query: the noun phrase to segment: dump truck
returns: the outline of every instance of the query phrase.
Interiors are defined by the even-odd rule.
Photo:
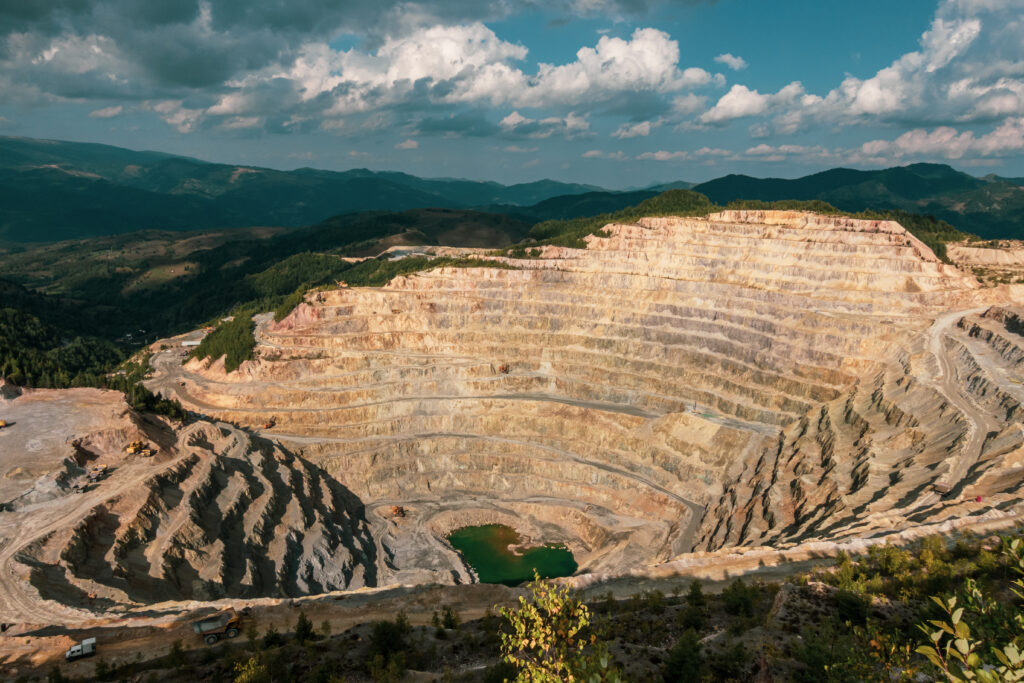
[[[109,469],[106,464],[92,467],[87,474],[88,480],[92,482],[98,481],[104,479],[109,473]]]
[[[82,640],[81,643],[74,645],[65,652],[65,657],[66,661],[74,661],[78,659],[94,655],[96,652],[96,638],[93,637]]]
[[[207,645],[214,645],[221,637],[234,638],[239,634],[240,616],[233,610],[228,610],[212,616],[193,622],[193,628],[195,633],[201,636]]]
[[[262,428],[265,429],[273,429],[276,425],[276,418],[272,418],[267,421],[263,423]]]

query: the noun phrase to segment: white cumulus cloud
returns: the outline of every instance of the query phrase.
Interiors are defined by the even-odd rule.
[[[624,124],[611,134],[613,138],[626,139],[638,137],[645,137],[650,135],[651,131],[661,125],[661,121],[645,121],[634,124]]]
[[[92,111],[89,115],[90,118],[98,118],[102,119],[115,117],[119,115],[123,112],[123,105],[118,105]]]
[[[714,61],[725,65],[736,72],[747,67],[747,62],[741,57],[735,56],[730,53],[724,53],[715,57]]]

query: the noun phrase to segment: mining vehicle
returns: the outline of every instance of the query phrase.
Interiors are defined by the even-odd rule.
[[[267,422],[263,423],[262,428],[265,429],[270,429],[276,426],[276,419],[274,418],[270,418]]]
[[[96,637],[85,639],[78,644],[74,645],[65,652],[65,659],[70,662],[81,658],[91,656],[96,654]]]
[[[140,440],[129,443],[125,448],[125,452],[128,454],[136,454],[144,448],[144,443]]]
[[[8,422],[5,420],[0,420],[0,429],[5,428],[8,426]]]
[[[108,474],[108,467],[106,464],[94,467],[88,472],[87,477],[92,482],[98,481],[105,478]]]
[[[193,622],[193,629],[195,633],[203,637],[204,642],[208,645],[214,645],[221,637],[234,638],[239,634],[240,616],[233,610],[227,610],[218,614]]]

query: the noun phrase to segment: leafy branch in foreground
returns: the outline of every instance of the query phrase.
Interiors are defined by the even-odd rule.
[[[958,598],[954,596],[945,599],[933,596],[932,600],[940,607],[946,617],[917,626],[928,637],[929,643],[918,647],[916,651],[923,655],[953,683],[972,681],[987,683],[1024,680],[1024,655],[1020,649],[1024,639],[1024,616],[1018,608],[1011,621],[997,622],[997,627],[991,635],[1002,644],[992,644],[989,648],[996,661],[983,659],[985,640],[977,638],[965,618],[965,613],[978,618],[990,617],[996,612],[997,602],[986,595],[972,582],[967,584],[966,604],[958,607]],[[1017,537],[1003,551],[1018,578],[1024,575],[1024,543]],[[1019,599],[1024,599],[1024,580],[1017,578],[1010,586],[1010,591]]]

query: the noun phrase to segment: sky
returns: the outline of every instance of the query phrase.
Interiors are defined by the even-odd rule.
[[[792,178],[834,167],[877,168],[923,161],[942,162],[976,175],[1024,176],[1024,0],[772,0],[362,0],[0,0],[0,135],[87,141],[176,153],[218,162],[289,168],[398,170],[429,177],[460,177],[512,183],[548,178],[619,189],[679,180],[698,182],[731,173]]]

